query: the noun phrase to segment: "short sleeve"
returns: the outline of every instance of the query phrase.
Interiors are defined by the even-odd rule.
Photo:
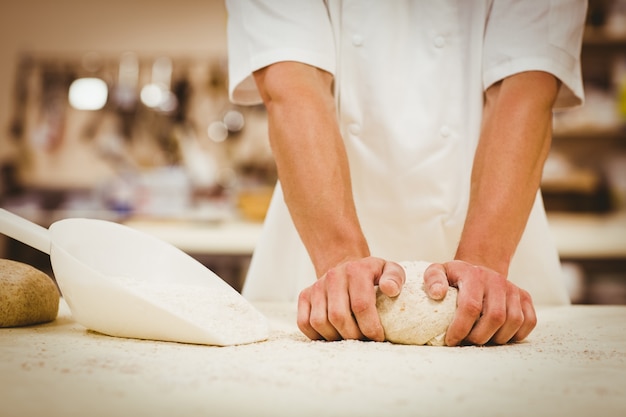
[[[227,0],[228,23],[227,27],[228,43],[229,97],[234,103],[243,105],[258,104],[262,101],[251,73],[273,63],[284,61],[299,61],[335,74],[335,50],[331,26],[327,9],[323,0]]]
[[[559,108],[573,107],[582,103],[584,99],[580,57],[587,1],[583,0],[494,0],[488,19],[485,33],[483,63],[483,81],[485,89],[504,78],[519,72],[536,70],[550,72],[562,82],[554,107]]]

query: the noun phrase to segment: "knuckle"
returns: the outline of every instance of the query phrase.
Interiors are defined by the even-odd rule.
[[[300,304],[308,302],[308,301],[310,298],[310,289],[308,288],[304,290],[300,292],[300,293],[298,296],[298,303]]]
[[[325,291],[324,286],[325,288],[324,282],[321,280],[323,279],[319,279],[313,283],[313,285],[306,290],[308,290],[305,294],[304,290],[301,294],[301,295],[305,295],[310,298],[314,296],[315,293],[319,293],[321,291]]]
[[[488,343],[495,345],[503,345],[507,344],[509,340],[497,338],[495,337]]]
[[[532,297],[529,292],[525,291],[527,290],[520,289],[520,299],[522,303],[528,303],[532,304],[533,302]]]
[[[298,318],[297,321],[298,328],[299,328],[301,332],[305,334],[308,338],[313,340],[318,339],[321,337],[319,333],[312,327],[308,319],[309,318]]]
[[[309,320],[303,317],[298,317],[298,318],[296,321],[297,325],[298,323],[298,328],[303,331],[307,330],[312,326],[309,326]]]
[[[323,280],[317,280],[315,284],[314,285],[319,283],[320,286],[324,280],[327,282],[331,284],[336,282],[341,279],[341,275],[340,273],[337,269],[333,268],[333,269],[328,270],[324,276]]]
[[[519,312],[515,312],[508,315],[506,320],[518,329],[524,324],[525,320],[523,313],[520,310]]]
[[[364,299],[360,297],[356,297],[358,298],[351,299],[350,305],[351,309],[354,314],[359,314],[364,312],[367,311],[370,306],[370,304]]]
[[[365,274],[364,273],[365,266],[362,262],[354,261],[349,261],[344,265],[344,269],[345,273],[350,280],[358,280],[362,278]]]
[[[367,327],[361,328],[361,332],[365,338],[372,340],[377,338],[378,334],[379,333],[377,327],[368,326]]]
[[[480,338],[476,336],[470,335],[464,340],[465,343],[469,343],[469,344],[478,346],[482,346],[487,345],[488,341],[485,337]]]
[[[468,299],[458,303],[460,308],[465,314],[473,317],[477,317],[481,314],[482,310],[482,301],[475,299]]]
[[[488,320],[489,323],[495,326],[500,327],[507,321],[507,313],[505,309],[503,308],[500,308],[490,311],[484,318]]]
[[[315,315],[311,315],[308,320],[308,324],[314,329],[319,329],[326,325],[327,321],[325,317],[321,315],[317,314]]]
[[[329,309],[328,312],[328,321],[335,327],[342,327],[346,320],[345,316],[339,311],[335,309]]]
[[[297,320],[297,324],[299,329],[306,334],[311,330],[312,330],[312,327],[311,327],[308,319],[299,317]]]

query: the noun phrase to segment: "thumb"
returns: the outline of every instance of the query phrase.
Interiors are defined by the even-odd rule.
[[[396,297],[400,292],[406,278],[405,270],[399,264],[392,262],[386,262],[384,266],[380,278],[379,276],[378,284],[380,291],[384,294],[390,297]]]
[[[441,300],[446,296],[449,285],[445,267],[441,264],[433,263],[424,271],[424,287],[426,292],[429,297],[435,300]]]

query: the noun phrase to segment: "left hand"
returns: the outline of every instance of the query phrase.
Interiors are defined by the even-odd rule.
[[[298,327],[310,339],[340,340],[350,339],[384,341],[384,331],[376,307],[376,285],[385,294],[391,297],[398,295],[405,281],[405,271],[399,264],[374,257],[367,257],[344,262],[330,269],[312,285],[301,292],[298,301]]]
[[[535,327],[537,320],[530,294],[509,281],[502,275],[486,267],[478,266],[458,260],[439,264],[433,264],[425,271],[424,278],[426,291],[432,299],[443,299],[450,285],[458,288],[457,311],[446,333],[445,342],[448,346],[455,346],[463,342],[476,345],[495,344],[505,344],[511,341],[520,341],[527,337]]]

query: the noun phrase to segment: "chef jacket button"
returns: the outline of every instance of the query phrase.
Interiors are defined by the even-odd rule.
[[[352,38],[352,42],[354,46],[361,46],[363,43],[363,38],[359,35],[353,35]]]
[[[434,39],[433,43],[437,48],[441,48],[445,46],[445,38],[442,36],[438,36]]]
[[[354,123],[349,125],[349,132],[353,135],[358,135],[361,131],[360,125],[356,123]]]
[[[449,137],[451,134],[452,133],[451,129],[447,126],[442,126],[440,129],[440,135],[445,138]]]

